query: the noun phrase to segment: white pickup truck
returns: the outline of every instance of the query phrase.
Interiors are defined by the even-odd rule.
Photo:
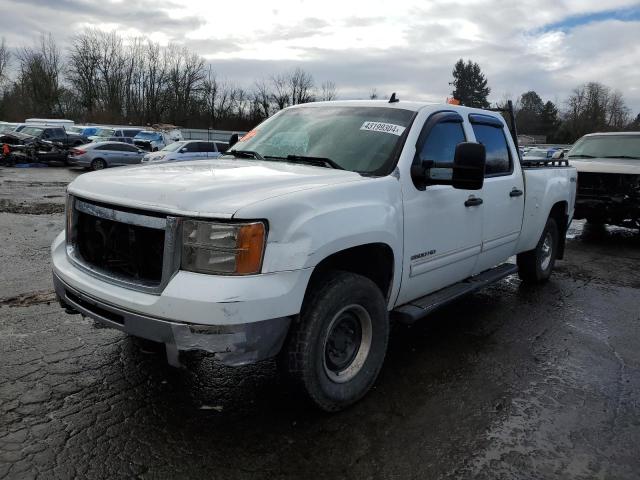
[[[574,212],[576,170],[546,162],[523,167],[503,117],[493,112],[463,107],[412,102],[340,101],[301,105],[285,109],[259,125],[219,159],[124,168],[80,175],[68,188],[66,232],[61,232],[52,245],[54,287],[63,306],[112,327],[165,345],[169,363],[179,365],[179,351],[200,350],[212,353],[226,365],[243,365],[276,356],[286,371],[321,409],[334,412],[360,399],[372,386],[382,366],[387,346],[390,319],[412,323],[447,302],[518,271],[523,282],[547,281],[557,259],[563,256],[565,232]],[[517,266],[505,262],[517,253]]]

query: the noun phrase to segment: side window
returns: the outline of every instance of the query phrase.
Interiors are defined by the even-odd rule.
[[[111,145],[113,144],[105,144],[94,148],[94,150],[101,150],[99,151],[106,150],[112,150]]]
[[[137,148],[131,145],[125,144],[124,143],[121,147],[123,151],[130,152],[137,152],[138,150]]]
[[[506,175],[512,173],[512,161],[510,153],[503,129],[489,125],[473,123],[472,125],[477,142],[484,144],[486,151],[486,159],[485,176],[500,175]]]
[[[429,133],[419,154],[419,160],[431,160],[437,163],[453,163],[456,146],[460,143],[465,142],[466,140],[463,128],[461,122],[442,122],[435,125]]]
[[[215,148],[213,144],[214,143],[206,142],[198,142],[199,146],[198,147],[198,151],[203,153],[210,152],[215,152]]]
[[[228,148],[228,144],[223,142],[215,142],[217,149],[218,152],[225,152]]]
[[[185,148],[187,153],[192,153],[202,151],[200,148],[200,144],[203,142],[192,142],[187,144],[182,148]]]

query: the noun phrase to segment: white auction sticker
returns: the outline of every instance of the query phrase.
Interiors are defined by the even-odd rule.
[[[405,129],[405,127],[399,125],[381,122],[365,121],[359,130],[364,130],[368,131],[389,133],[397,136],[401,136]]]

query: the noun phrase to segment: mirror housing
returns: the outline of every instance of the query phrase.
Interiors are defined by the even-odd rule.
[[[179,153],[185,153],[187,151],[186,147],[183,147],[179,149]]]
[[[453,163],[439,163],[429,160],[423,160],[420,164],[411,166],[411,175],[415,182],[423,186],[432,185],[451,185],[454,189],[471,190],[479,190],[483,187],[486,159],[486,151],[484,145],[479,143],[467,142],[462,142],[456,146],[455,154]],[[442,170],[450,170],[450,175],[444,175]],[[437,172],[431,172],[435,168]]]
[[[483,187],[486,159],[486,151],[485,146],[479,143],[467,142],[463,142],[456,146],[453,168],[452,179],[452,186],[457,189],[470,190],[479,190]]]

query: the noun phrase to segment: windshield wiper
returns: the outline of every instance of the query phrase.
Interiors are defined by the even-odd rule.
[[[595,156],[582,154],[578,154],[574,155],[569,155],[568,158],[596,158]]]
[[[232,150],[225,152],[224,155],[229,155],[233,156],[237,158],[253,158],[259,160],[264,160],[264,158],[258,152],[247,150]]]
[[[288,161],[294,163],[299,163],[306,164],[314,166],[324,167],[338,169],[343,170],[345,169],[331,159],[324,157],[304,156],[300,155],[296,155],[290,154],[285,157],[271,156],[265,156],[266,159],[280,159]]]
[[[608,158],[625,159],[640,159],[640,157],[636,156],[620,155],[617,155],[613,156],[605,156],[601,158]]]

